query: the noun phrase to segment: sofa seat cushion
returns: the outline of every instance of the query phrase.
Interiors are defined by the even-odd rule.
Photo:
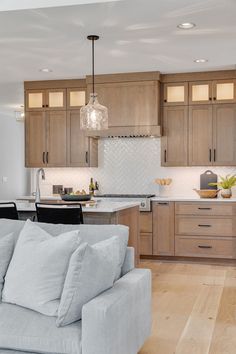
[[[16,305],[1,303],[0,306],[0,354],[4,353],[4,349],[6,350],[6,354],[8,354],[7,350],[11,349],[17,352],[17,351],[34,353],[61,354],[81,354],[81,320],[70,325],[60,328],[56,327],[55,318],[43,315],[33,311]],[[10,351],[9,354],[13,354]]]

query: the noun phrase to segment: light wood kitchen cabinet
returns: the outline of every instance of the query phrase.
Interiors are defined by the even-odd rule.
[[[66,150],[66,111],[46,111],[36,112],[27,112],[26,117],[26,167],[63,167],[67,165]]]
[[[80,110],[72,110],[67,112],[67,135],[68,133],[67,139],[68,143],[67,144],[67,150],[68,166],[73,167],[98,167],[98,140],[94,138],[88,138],[83,130],[80,129]]]
[[[66,111],[47,111],[46,114],[46,122],[47,126],[46,135],[47,136],[46,163],[47,167],[67,167],[67,151],[66,147],[67,141],[67,124]]]
[[[39,111],[34,112],[26,112],[25,121],[25,163],[26,167],[40,167],[45,166],[46,158],[45,153],[46,155],[46,117],[45,112]]]
[[[211,165],[213,160],[212,141],[213,132],[213,128],[212,105],[201,105],[197,106],[190,106],[189,109],[189,166]]]
[[[231,79],[229,80],[215,80],[212,82],[213,88],[213,103],[235,103],[236,101],[236,81],[235,79]]]
[[[162,166],[188,166],[188,106],[174,106],[172,107],[164,107],[163,122],[163,135],[161,139],[161,162]]]
[[[212,102],[212,98],[213,94],[212,89],[212,82],[210,81],[198,81],[196,82],[190,82],[189,85],[189,103],[190,105],[195,104],[211,104]]]
[[[153,253],[153,249],[152,251],[153,245],[153,237],[152,230],[153,232],[152,212],[140,212],[140,255],[152,255]]]
[[[77,110],[79,109],[86,104],[86,89],[84,88],[68,88],[67,91],[67,109],[70,110],[74,109]]]
[[[221,104],[213,106],[213,160],[212,164],[218,166],[236,166],[236,104]]]
[[[173,256],[174,254],[174,223],[174,202],[153,202],[153,255],[164,256]]]
[[[25,93],[25,103],[26,111],[35,111],[54,110],[52,111],[58,110],[62,110],[66,109],[66,89],[58,89],[54,88],[56,89],[45,89],[39,90],[41,89],[26,90]]]
[[[173,106],[180,105],[187,105],[188,103],[188,82],[184,82],[180,83],[167,83],[163,85],[163,104],[164,106],[168,106],[175,105]]]

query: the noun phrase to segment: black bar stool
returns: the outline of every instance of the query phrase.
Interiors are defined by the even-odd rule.
[[[14,202],[1,202],[0,205],[0,218],[10,219],[17,220],[19,219],[16,205]]]
[[[37,218],[38,222],[57,224],[83,224],[83,216],[82,207],[80,203],[75,203],[71,204],[61,203],[60,204],[54,203],[36,203],[35,206],[36,206]]]

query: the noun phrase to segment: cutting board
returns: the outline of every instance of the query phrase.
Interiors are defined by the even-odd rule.
[[[200,189],[217,189],[217,186],[209,186],[209,183],[216,183],[217,181],[217,175],[212,172],[213,171],[207,170],[202,174],[200,176]]]

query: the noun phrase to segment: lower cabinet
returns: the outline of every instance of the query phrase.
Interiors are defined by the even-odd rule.
[[[153,253],[153,233],[152,216],[152,212],[140,212],[140,255],[152,255]]]
[[[153,255],[174,256],[174,202],[154,202],[153,205]]]

